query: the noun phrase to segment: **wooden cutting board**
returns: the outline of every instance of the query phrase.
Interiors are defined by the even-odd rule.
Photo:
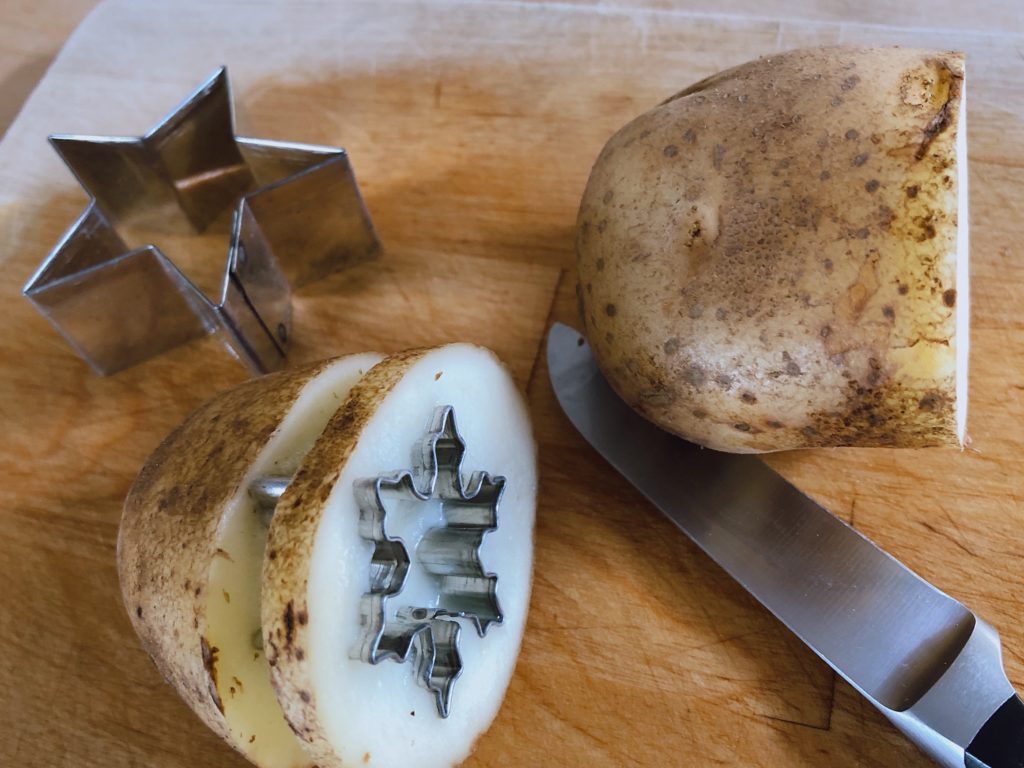
[[[240,766],[246,763],[205,730],[163,682],[135,640],[121,606],[113,560],[121,500],[146,455],[193,407],[246,374],[208,339],[110,378],[95,378],[17,291],[86,201],[45,140],[47,133],[137,134],[147,129],[219,63],[230,66],[240,134],[347,146],[387,252],[383,260],[302,291],[296,299],[295,361],[372,348],[384,351],[460,338],[489,345],[508,361],[530,398],[540,450],[541,479],[534,593],[522,655],[504,707],[468,764],[476,766],[592,765],[925,766],[928,761],[608,468],[572,429],[555,404],[540,350],[550,320],[574,321],[573,222],[590,165],[608,136],[627,120],[690,82],[755,56],[799,46],[846,42],[963,49],[968,52],[973,265],[971,448],[960,451],[829,450],[773,456],[770,464],[927,578],[971,606],[1002,632],[1007,674],[1024,689],[1024,372],[1024,164],[1024,34],[735,17],[565,3],[351,3],[117,0],[101,5],[77,30],[0,145],[0,285],[6,332],[0,336],[0,534],[0,764],[26,766]]]

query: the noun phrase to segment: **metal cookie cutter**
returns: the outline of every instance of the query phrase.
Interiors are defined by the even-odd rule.
[[[503,617],[496,593],[498,576],[485,572],[479,551],[485,535],[498,528],[497,508],[507,480],[475,471],[464,485],[461,468],[466,447],[457,429],[452,405],[435,408],[427,433],[415,450],[412,469],[357,481],[354,485],[360,518],[360,536],[374,545],[369,574],[369,589],[361,598],[362,642],[352,655],[372,665],[387,659],[403,662],[413,660],[417,682],[434,695],[439,716],[449,717],[453,687],[463,668],[459,651],[460,619],[468,620],[482,638],[493,624],[502,624]],[[444,525],[427,529],[412,553],[402,539],[387,535],[387,509],[390,504],[418,504],[439,503]],[[288,484],[288,477],[268,477],[257,480],[249,491],[265,514],[272,511]],[[403,605],[401,595],[412,567],[422,568],[433,594],[427,605]]]
[[[22,289],[24,294],[98,374],[112,374],[202,335],[217,333],[232,354],[257,374],[272,370],[282,364],[291,332],[291,289],[377,255],[380,245],[362,199],[346,152],[340,148],[236,137],[226,68],[222,67],[143,137],[50,136],[51,143],[92,198],[87,208]],[[154,244],[135,245],[129,241],[131,231],[158,232],[170,239],[201,234],[233,207],[234,211],[220,295],[210,299]]]

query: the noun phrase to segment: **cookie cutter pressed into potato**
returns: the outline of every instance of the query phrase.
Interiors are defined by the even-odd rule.
[[[379,242],[357,186],[347,153],[341,148],[236,137],[227,70],[222,66],[143,137],[50,136],[50,142],[91,197],[89,205],[22,289],[24,294],[98,374],[109,375],[198,337],[216,333],[230,352],[256,374],[275,369],[283,362],[291,333],[291,289],[377,255]],[[132,248],[121,233],[134,228],[155,228],[169,237],[201,234],[230,208],[234,208],[226,263],[218,297],[207,297],[154,243]]]
[[[458,646],[461,629],[457,619],[467,619],[483,638],[491,626],[504,622],[496,592],[498,576],[485,571],[479,552],[485,535],[498,529],[498,506],[507,480],[477,471],[464,484],[461,467],[466,446],[456,427],[453,406],[436,407],[427,432],[414,453],[411,470],[357,480],[353,485],[359,509],[359,536],[374,546],[369,568],[368,590],[360,600],[361,642],[351,655],[373,665],[385,660],[414,663],[417,682],[434,695],[439,716],[449,717],[454,684],[464,668]],[[404,540],[389,535],[387,529],[388,506],[394,503],[424,504],[438,502],[445,525],[429,528],[415,547],[415,560]],[[388,601],[398,600],[415,561],[427,575],[437,596],[432,605],[403,605],[391,612]],[[272,515],[274,507],[288,486],[289,478],[274,476],[257,479],[249,489],[263,515]]]

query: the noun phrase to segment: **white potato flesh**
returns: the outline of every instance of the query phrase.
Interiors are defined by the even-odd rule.
[[[309,628],[308,655],[317,714],[325,735],[343,764],[420,768],[452,765],[464,759],[496,715],[512,675],[526,619],[531,583],[532,548],[536,487],[535,447],[526,406],[512,379],[491,352],[474,346],[459,344],[432,350],[413,363],[399,383],[387,394],[365,428],[330,495],[315,537],[308,584]],[[484,570],[497,575],[497,595],[505,620],[480,637],[470,622],[462,620],[460,648],[464,668],[454,687],[450,717],[441,719],[432,694],[416,682],[413,662],[401,663],[389,659],[373,665],[359,659],[361,597],[368,588],[372,546],[360,536],[354,482],[411,468],[413,454],[425,435],[436,406],[453,406],[456,425],[466,446],[462,467],[464,482],[475,470],[507,478],[498,509],[498,529],[485,535],[480,552]],[[389,599],[389,606],[435,606],[438,598],[414,552],[427,528],[444,524],[437,503],[387,504],[386,529],[389,536],[403,539],[413,561],[403,592]]]
[[[970,318],[969,261],[969,237],[967,119],[967,83],[965,78],[961,87],[961,101],[958,119],[956,151],[958,195],[957,240],[955,259],[957,300],[956,309],[956,329],[953,341],[956,355],[955,404],[957,433],[960,444],[964,445],[967,419],[968,403],[969,326]]]
[[[367,353],[341,358],[308,383],[251,468],[222,517],[216,545],[218,549],[210,568],[207,609],[207,640],[214,654],[214,671],[227,725],[246,757],[262,768],[304,768],[313,764],[286,722],[271,685],[270,670],[265,656],[254,641],[260,634],[260,576],[268,530],[263,517],[247,490],[256,479],[268,476],[290,476],[359,378],[382,358],[379,354]]]

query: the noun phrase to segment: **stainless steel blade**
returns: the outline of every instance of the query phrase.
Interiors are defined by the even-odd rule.
[[[994,712],[1015,693],[1002,670],[998,634],[966,608],[927,582],[793,487],[756,457],[715,452],[690,444],[651,425],[622,402],[601,375],[584,339],[571,328],[557,323],[550,331],[547,350],[550,377],[559,402],[574,425],[599,452],[719,564],[830,665],[941,764],[964,766],[964,750]]]

